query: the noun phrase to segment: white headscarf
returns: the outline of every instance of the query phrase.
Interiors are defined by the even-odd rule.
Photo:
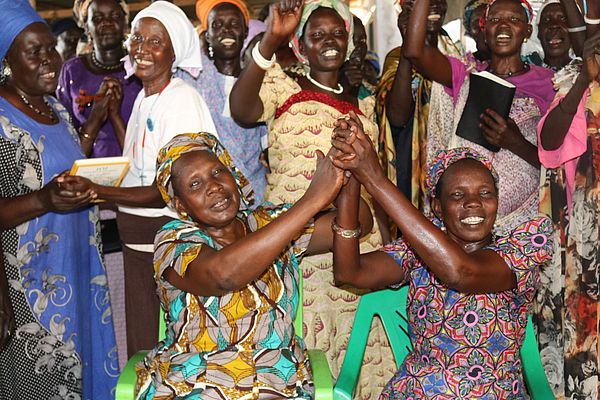
[[[180,68],[185,70],[197,77],[202,67],[200,48],[200,43],[198,35],[192,24],[182,10],[176,5],[166,1],[157,1],[140,11],[133,20],[131,26],[135,27],[136,23],[142,18],[153,18],[161,22],[169,34],[175,55],[175,60],[173,63],[173,69]],[[127,44],[129,48],[129,40]]]
[[[543,48],[540,41],[538,37],[538,26],[540,22],[543,9],[552,4],[560,4],[560,0],[545,0],[541,5],[538,11],[536,12],[532,22],[532,33],[530,38],[527,43],[523,44],[521,52],[522,55],[526,55],[537,52],[543,60],[544,54]]]

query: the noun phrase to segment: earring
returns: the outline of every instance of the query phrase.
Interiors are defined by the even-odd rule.
[[[180,214],[182,218],[187,219],[188,216],[187,212],[183,211],[181,211]]]
[[[529,38],[524,38],[524,41],[522,42],[527,43],[528,39]]]
[[[4,82],[12,73],[11,69],[6,59],[5,58],[2,62],[2,68],[0,72],[1,77]]]
[[[214,54],[212,46],[209,45],[208,48],[209,58],[213,60]]]

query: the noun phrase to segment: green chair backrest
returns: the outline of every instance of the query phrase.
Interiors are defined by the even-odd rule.
[[[334,387],[334,399],[339,400],[351,400],[358,378],[373,318],[379,316],[391,346],[394,357],[398,368],[412,348],[408,334],[408,320],[406,315],[408,292],[408,284],[398,289],[386,289],[362,295],[356,314],[345,357],[336,383]],[[521,356],[526,384],[532,400],[549,400],[554,399],[553,393],[549,385],[543,369],[530,315],[527,326],[525,341],[521,350]]]

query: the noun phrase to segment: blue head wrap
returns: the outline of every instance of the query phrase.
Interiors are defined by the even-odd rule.
[[[2,10],[2,17],[3,21],[0,27],[0,60],[4,59],[15,38],[26,28],[33,23],[39,22],[46,23],[31,6],[27,0],[0,0],[0,10]]]

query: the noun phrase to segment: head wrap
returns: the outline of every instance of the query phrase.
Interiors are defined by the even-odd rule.
[[[533,14],[533,10],[530,4],[527,0],[514,0],[519,2],[519,3],[524,9],[526,13],[527,20],[527,24],[531,24],[532,22]],[[479,23],[481,28],[485,27],[485,22],[490,9],[497,0],[492,0],[488,5],[484,13],[481,18]]]
[[[153,18],[162,23],[169,35],[172,46],[174,50],[175,60],[172,65],[172,69],[180,68],[186,70],[196,77],[202,67],[199,37],[192,24],[183,11],[176,5],[166,1],[158,1],[151,4],[137,14],[132,22],[132,30],[141,18]],[[129,44],[127,41],[127,46],[129,49]]]
[[[40,22],[45,23],[43,19],[32,8],[27,0],[0,0],[0,8],[2,11],[3,22],[0,27],[0,60],[4,59],[15,38],[26,28],[33,23]]]
[[[235,5],[241,11],[245,21],[247,28],[250,20],[250,14],[248,8],[246,4],[243,0],[200,0],[196,2],[196,14],[201,23],[204,30],[208,30],[208,17],[211,11],[218,5],[227,3]]]
[[[257,35],[266,31],[267,27],[265,23],[259,20],[251,19],[248,24],[248,34],[243,44],[241,54],[244,53],[250,41]]]
[[[93,0],[75,0],[73,7],[73,13],[77,22],[77,24],[80,28],[85,29],[87,21],[88,15],[88,9]],[[125,22],[127,23],[129,20],[129,8],[125,0],[114,0],[120,6],[123,11],[125,15]]]
[[[469,2],[465,5],[463,21],[463,25],[467,33],[469,33],[471,25],[473,13],[480,7],[485,7],[489,4],[490,0],[469,0]]]
[[[498,175],[492,166],[491,161],[471,148],[463,147],[459,147],[440,151],[429,165],[427,169],[426,188],[432,198],[437,196],[436,187],[444,172],[453,164],[464,159],[473,159],[480,162],[489,170],[493,177],[496,187],[498,184]]]
[[[379,75],[381,71],[380,61],[378,56],[374,51],[368,50],[365,59],[366,63],[367,62],[373,66],[377,73],[377,75]]]
[[[300,40],[303,34],[305,26],[311,14],[317,9],[321,7],[330,8],[336,11],[344,21],[346,29],[349,33],[348,38],[349,38],[347,48],[346,59],[348,59],[354,49],[352,38],[353,38],[353,17],[348,6],[341,0],[305,0],[300,21],[295,33],[291,41],[292,50],[299,61],[303,64],[307,65],[308,61],[300,51]]]
[[[56,37],[65,32],[76,27],[81,33],[80,29],[76,23],[73,18],[64,18],[56,21],[52,23],[51,28],[52,33]]]
[[[172,199],[175,195],[171,181],[173,164],[182,156],[187,153],[204,150],[209,152],[216,156],[221,163],[231,172],[236,183],[240,194],[240,211],[247,210],[254,202],[254,192],[249,182],[243,174],[233,163],[229,154],[216,137],[209,133],[202,132],[198,133],[192,133],[180,134],[172,138],[159,152],[157,158],[157,164],[156,183],[163,199],[167,205],[173,208]]]

